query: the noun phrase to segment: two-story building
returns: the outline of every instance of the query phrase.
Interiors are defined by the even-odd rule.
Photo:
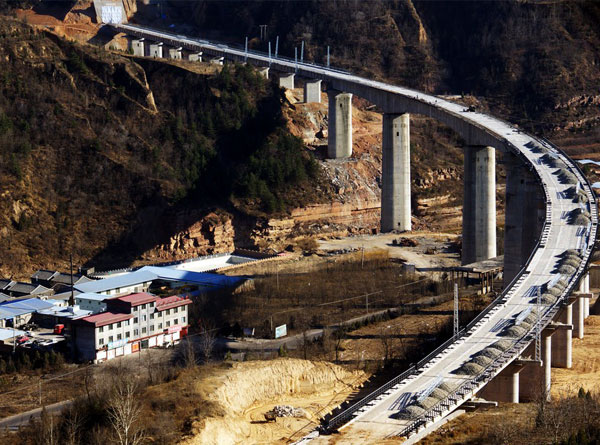
[[[163,298],[147,293],[136,293],[105,300],[106,312],[96,314],[73,321],[72,327],[75,352],[80,360],[104,361],[112,358],[137,352],[142,349],[160,346],[168,346],[178,342],[182,335],[187,335],[188,319],[188,306],[192,300],[177,296]]]

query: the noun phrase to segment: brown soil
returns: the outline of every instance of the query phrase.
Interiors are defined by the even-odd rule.
[[[181,442],[186,445],[207,444],[250,444],[287,443],[288,438],[292,436],[300,439],[303,430],[307,432],[316,426],[318,419],[336,406],[355,390],[368,376],[360,371],[350,372],[339,366],[325,362],[314,362],[296,359],[278,359],[273,361],[236,363],[229,369],[197,381],[195,391],[203,398],[220,407],[222,415],[209,416],[194,421],[192,425],[193,436]],[[305,418],[279,418],[274,422],[265,423],[264,414],[276,405],[290,405],[296,408],[301,408],[307,413]]]

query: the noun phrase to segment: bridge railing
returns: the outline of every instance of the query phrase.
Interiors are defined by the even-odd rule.
[[[325,429],[332,431],[339,425],[346,423],[354,413],[393,387],[406,378],[414,374],[416,369],[415,366],[411,366],[410,368],[370,393],[359,401],[337,415],[331,418],[326,424]]]

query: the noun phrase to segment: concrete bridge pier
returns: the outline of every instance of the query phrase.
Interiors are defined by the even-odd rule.
[[[197,52],[195,53],[190,53],[188,57],[188,60],[192,62],[202,62],[203,60],[202,58],[203,52]]]
[[[573,320],[572,316],[573,312],[573,308],[572,303],[567,303],[560,311],[555,319],[557,323],[553,342],[552,340],[551,366],[559,368],[572,368],[572,348]]]
[[[333,159],[346,158],[352,155],[352,93],[345,93],[335,90],[328,90],[328,118],[329,122],[328,137],[328,158]]]
[[[133,52],[133,55],[139,57],[144,57],[145,55],[145,41],[144,37],[139,39],[133,39],[131,42],[131,48]]]
[[[280,88],[290,89],[294,89],[295,85],[295,74],[293,73],[289,73],[285,74],[281,74],[279,78],[279,84]]]
[[[463,215],[462,246],[462,265],[491,258],[496,256],[496,207],[495,148],[486,146],[470,146],[464,148],[464,192]]]
[[[179,48],[169,48],[168,52],[169,58],[170,59],[177,60],[181,60],[182,58],[182,47],[177,47]]]
[[[408,113],[400,114],[384,113],[383,118],[383,126],[382,149],[383,154],[382,167],[381,227],[381,232],[388,232],[394,230],[411,231],[411,193],[410,170],[410,117]]]
[[[584,327],[585,313],[586,299],[589,308],[589,300],[593,294],[581,293],[574,293],[572,297],[574,301],[573,306],[573,336],[580,339],[584,337]]]
[[[514,362],[510,364],[495,377],[479,392],[479,396],[487,400],[512,403],[519,403],[519,374],[523,368],[523,364],[519,362]]]
[[[306,80],[304,84],[304,103],[321,103],[321,88],[322,80]]]
[[[504,286],[508,285],[526,263],[540,235],[545,215],[543,191],[537,182],[532,172],[527,169],[515,155],[507,153],[504,157],[507,172],[506,187],[506,197],[504,245],[504,263],[503,282]]]
[[[269,79],[269,67],[259,67],[258,69],[258,73],[263,77],[266,79]]]
[[[579,288],[578,292],[584,294],[590,293],[589,288],[589,271],[581,277],[579,284]],[[590,298],[584,299],[584,319],[588,319],[590,312]]]
[[[541,341],[541,361],[530,359],[521,360],[524,366],[519,376],[520,380],[520,401],[527,402],[539,400],[544,393],[546,400],[550,400],[551,378],[552,346],[552,337],[556,330],[553,326],[542,330]],[[533,342],[525,351],[523,355],[531,357],[535,357],[535,342]]]
[[[158,42],[150,44],[149,55],[150,57],[157,58],[163,58],[163,43],[161,42]]]

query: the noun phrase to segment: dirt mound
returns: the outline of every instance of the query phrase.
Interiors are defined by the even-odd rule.
[[[290,436],[295,432],[314,423],[329,410],[333,408],[367,378],[364,373],[348,371],[341,367],[327,362],[314,362],[296,359],[279,359],[266,362],[259,361],[234,364],[232,368],[223,374],[198,383],[203,386],[199,391],[207,391],[206,398],[222,407],[226,415],[222,417],[210,417],[199,419],[193,423],[193,436],[182,442],[188,445],[204,444],[275,443]],[[264,413],[281,404],[291,405],[306,412],[306,418],[284,417],[270,423],[265,422]]]

